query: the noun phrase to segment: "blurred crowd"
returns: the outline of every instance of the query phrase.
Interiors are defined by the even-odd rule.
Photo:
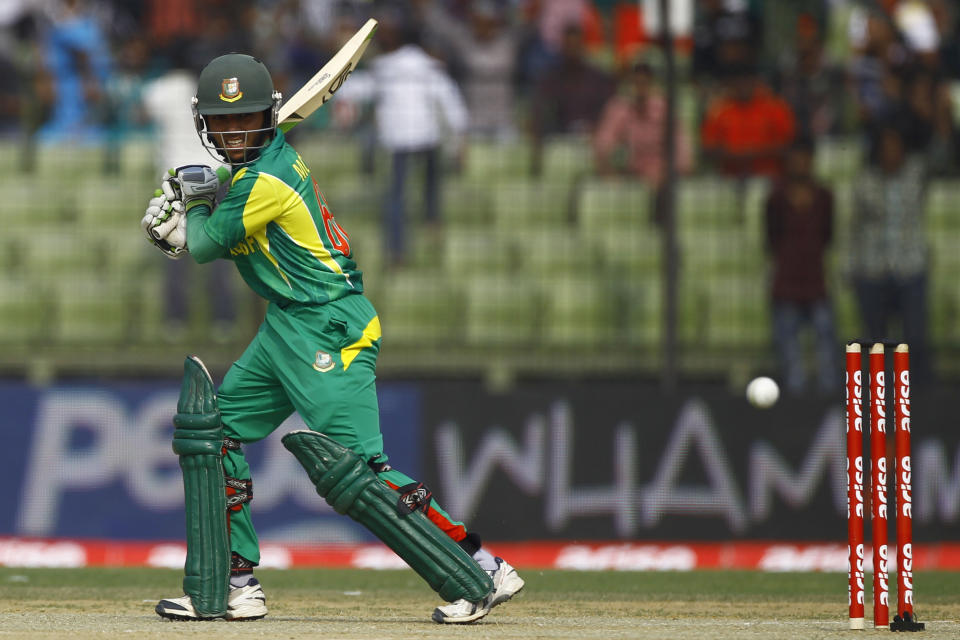
[[[654,147],[650,128],[636,126],[663,118],[662,94],[656,90],[663,71],[653,0],[155,0],[135,3],[118,0],[5,0],[0,15],[0,132],[35,132],[41,140],[83,142],[149,125],[139,106],[142,85],[174,66],[198,69],[213,56],[226,51],[248,51],[264,60],[287,95],[300,85],[371,15],[402,29],[455,80],[466,102],[470,134],[503,138],[527,136],[536,143],[545,135],[574,132],[596,134],[598,163],[602,171],[634,171],[655,182],[663,168],[643,150]],[[908,151],[923,153],[939,173],[957,167],[952,85],[960,79],[959,10],[949,0],[809,0],[805,2],[762,3],[757,0],[689,0],[670,4],[688,8],[689,24],[678,36],[679,81],[696,89],[696,121],[691,140],[681,140],[680,169],[716,169],[725,173],[778,175],[785,146],[797,135],[811,137],[862,132],[869,152],[875,151],[876,132],[888,121],[898,122]]]
[[[341,108],[321,111],[311,125],[347,129],[363,126],[347,112],[351,100],[384,103],[383,84],[397,80],[388,63],[419,64],[453,83],[435,98],[442,102],[447,133],[467,139],[530,143],[530,176],[540,176],[543,142],[558,134],[583,136],[596,174],[629,176],[649,183],[659,216],[665,175],[663,131],[668,111],[663,82],[665,65],[653,0],[147,0],[4,0],[0,16],[0,135],[23,137],[40,143],[99,143],[157,127],[143,101],[145,86],[174,69],[196,73],[212,56],[231,51],[251,52],[265,61],[285,96],[303,84],[369,16],[381,20],[381,31],[362,64],[376,81],[347,83]],[[678,174],[709,173],[738,178],[770,178],[765,222],[773,275],[771,289],[775,334],[788,387],[800,389],[807,383],[796,353],[801,326],[812,325],[818,338],[824,388],[833,387],[835,336],[823,263],[833,237],[833,185],[816,177],[810,163],[823,139],[850,139],[865,161],[855,177],[853,219],[858,241],[852,244],[848,268],[867,333],[880,338],[899,326],[914,348],[917,374],[925,373],[927,258],[922,231],[923,188],[930,176],[956,174],[960,161],[957,130],[960,77],[960,7],[948,0],[822,0],[763,2],[756,0],[672,0],[681,18],[676,47],[679,126],[673,150]],[[394,141],[392,194],[403,187],[408,162],[426,162],[428,195],[436,189],[431,148],[439,142],[432,133],[422,141]],[[392,249],[402,262],[402,211],[393,210]],[[397,137],[398,129],[379,116],[381,144]]]

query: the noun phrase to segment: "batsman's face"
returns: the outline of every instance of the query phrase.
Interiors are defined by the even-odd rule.
[[[266,114],[262,112],[214,115],[206,116],[208,132],[217,146],[235,162],[242,162],[247,159],[247,148],[255,148],[260,146],[266,134],[264,130]]]

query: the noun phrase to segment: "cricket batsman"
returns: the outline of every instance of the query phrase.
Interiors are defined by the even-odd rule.
[[[375,366],[381,342],[380,318],[363,293],[362,274],[353,258],[349,237],[334,219],[308,167],[277,127],[281,99],[263,62],[248,55],[233,53],[214,59],[202,70],[193,104],[195,126],[202,142],[214,158],[230,167],[188,166],[173,170],[149,205],[141,224],[149,239],[171,258],[189,253],[199,264],[225,258],[234,261],[247,285],[269,302],[265,318],[252,342],[228,371],[218,391],[202,362],[195,355],[187,358],[174,424],[173,446],[184,476],[187,554],[182,597],[160,600],[155,611],[171,620],[253,620],[268,614],[264,592],[253,572],[261,557],[250,511],[254,483],[242,447],[266,438],[295,410],[309,428],[284,435],[283,443],[304,467],[317,492],[337,511],[361,523],[405,560],[448,604],[437,607],[431,617],[437,623],[468,623],[478,620],[522,589],[525,583],[508,563],[483,549],[478,535],[447,515],[426,487],[391,467],[383,450],[375,382]]]

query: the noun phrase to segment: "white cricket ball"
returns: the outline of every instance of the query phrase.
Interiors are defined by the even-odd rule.
[[[756,378],[749,382],[746,388],[746,396],[749,402],[756,407],[761,408],[768,408],[777,402],[780,392],[777,383],[770,377],[761,376]]]

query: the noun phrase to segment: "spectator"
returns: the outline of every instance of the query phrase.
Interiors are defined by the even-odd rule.
[[[827,289],[824,265],[827,250],[833,238],[834,217],[832,192],[813,177],[814,146],[811,138],[804,137],[796,139],[785,155],[783,180],[776,185],[767,198],[765,208],[766,247],[772,262],[773,271],[771,297],[774,340],[781,378],[787,391],[796,395],[808,389],[806,359],[801,346],[801,333],[805,326],[813,332],[816,361],[816,385],[819,392],[830,393],[839,388],[840,361],[832,308]]]
[[[937,22],[937,17],[928,0],[899,0],[892,12],[892,19],[905,45],[909,50],[911,55],[922,65],[928,68],[935,68],[939,65],[940,33]]]
[[[550,134],[591,134],[602,109],[615,90],[615,82],[610,75],[588,63],[584,57],[582,28],[578,25],[570,22],[565,29],[560,59],[537,81],[531,105],[531,133],[534,147],[533,162],[533,173],[539,176],[544,136]]]
[[[529,26],[531,31],[523,53],[523,73],[533,79],[538,78],[563,55],[567,31],[570,25],[579,26],[584,44],[591,49],[597,49],[605,45],[603,29],[598,11],[590,0],[520,0],[521,12]]]
[[[795,114],[798,135],[817,137],[840,133],[843,127],[845,87],[843,71],[829,65],[825,58],[823,40],[817,22],[804,13],[797,20],[795,32],[795,45],[792,49],[790,59],[781,71],[779,86],[780,92]]]
[[[735,7],[724,0],[699,0],[696,5],[693,37],[692,72],[695,79],[700,83],[710,84],[727,75],[733,69],[739,68],[756,59],[762,34],[762,26],[757,15],[747,7],[747,3],[741,3]]]
[[[850,247],[851,273],[862,320],[868,339],[891,338],[894,331],[901,328],[902,334],[895,337],[910,344],[914,380],[921,381],[928,380],[931,370],[927,347],[927,272],[929,264],[923,217],[926,181],[926,168],[921,157],[907,154],[901,130],[889,124],[879,129],[875,162],[863,169],[854,182],[854,206],[851,235],[855,240]]]
[[[654,194],[654,215],[657,220],[661,219],[661,187],[665,172],[663,146],[663,139],[666,116],[666,101],[655,87],[654,69],[647,63],[641,62],[632,67],[625,93],[611,98],[605,106],[597,126],[593,142],[596,170],[601,174],[624,173],[641,179],[651,186]],[[678,126],[676,133],[675,145],[677,169],[682,172],[690,171],[692,164],[692,150],[688,139]],[[622,162],[617,161],[618,157],[624,157]]]
[[[6,82],[0,94],[3,105],[0,109],[0,114],[3,118],[0,128],[15,130],[19,129],[21,142],[19,168],[26,173],[35,169],[35,134],[43,120],[40,96],[41,76],[38,72],[40,67],[40,18],[36,11],[29,10],[25,7],[11,7],[10,12],[4,18],[12,21],[0,27],[0,56]]]
[[[868,143],[875,138],[874,129],[893,118],[902,100],[901,80],[897,68],[903,63],[905,54],[887,17],[879,12],[859,9],[852,14],[850,24],[850,36],[855,53],[850,65],[849,79],[859,122],[867,134]]]
[[[782,153],[792,140],[795,132],[795,118],[789,105],[762,82],[750,66],[734,69],[727,95],[717,98],[710,106],[701,131],[701,146],[708,160],[712,160],[721,172],[729,176],[744,177],[756,175],[775,177],[780,175]]]
[[[347,103],[374,102],[378,142],[390,153],[392,165],[390,183],[384,209],[384,221],[387,231],[387,250],[390,262],[395,266],[401,265],[407,257],[406,217],[407,173],[412,161],[421,161],[424,166],[424,196],[426,221],[435,236],[440,224],[440,207],[441,153],[445,135],[449,135],[458,157],[463,157],[468,114],[460,92],[439,61],[427,55],[417,42],[417,33],[394,13],[381,17],[377,38],[384,52],[371,62],[370,72],[356,72],[337,94],[340,102],[336,103],[342,114],[346,113]]]
[[[498,139],[510,139],[516,137],[515,86],[517,71],[519,41],[517,33],[505,23],[501,11],[493,0],[478,0],[470,6],[467,27],[446,12],[438,12],[433,22],[435,30],[442,31],[449,36],[450,47],[453,51],[455,67],[461,71],[461,82],[469,114],[471,134]]]
[[[53,22],[46,35],[43,46],[43,56],[51,81],[49,98],[51,113],[50,118],[36,134],[41,143],[55,143],[67,141],[85,143],[98,143],[102,138],[107,97],[106,90],[111,74],[111,61],[108,43],[92,9],[85,0],[65,0],[53,9]]]
[[[903,88],[904,96],[898,110],[898,119],[904,132],[907,153],[918,153],[924,156],[928,166],[946,173],[953,164],[954,123],[952,101],[948,84],[934,72],[925,67],[919,67],[906,74]]]
[[[142,104],[149,123],[153,125],[155,148],[154,162],[158,185],[168,175],[166,170],[190,164],[220,166],[206,151],[197,135],[190,105],[197,89],[197,70],[193,68],[192,60],[197,60],[188,42],[172,41],[168,52],[169,68],[157,77],[145,83],[142,92]],[[195,260],[165,260],[164,286],[166,323],[163,336],[172,342],[184,339],[189,330],[192,283],[202,283],[205,288],[204,300],[209,301],[212,320],[211,336],[218,342],[229,340],[236,335],[236,301],[231,293],[232,267],[228,261],[215,261],[212,266],[224,263],[211,270],[199,270]]]

